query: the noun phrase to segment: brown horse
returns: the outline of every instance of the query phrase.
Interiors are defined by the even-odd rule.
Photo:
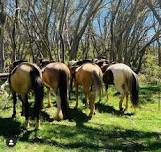
[[[95,100],[97,92],[99,92],[99,94],[101,94],[102,86],[102,74],[103,76],[101,69],[96,64],[90,63],[86,63],[79,67],[75,70],[75,74],[74,78],[76,87],[76,103],[75,108],[79,107],[78,106],[78,87],[80,84],[83,88],[83,91],[85,95],[85,98],[88,105],[88,101],[89,103],[90,113],[89,115],[91,118],[94,113],[95,115]]]
[[[57,113],[55,118],[56,120],[60,120],[68,118],[68,102],[67,95],[69,84],[70,76],[70,72],[67,66],[63,63],[56,62],[54,63],[50,63],[44,68],[42,70],[43,83],[48,87],[52,89],[54,92],[57,98],[56,100],[57,104]]]
[[[70,71],[71,75],[70,83],[69,98],[70,100],[71,98],[70,92],[71,93],[73,89],[73,81],[76,68],[77,68],[82,65],[86,63],[93,63],[93,61],[89,59],[83,59],[85,60],[75,61],[73,60],[68,62],[68,67]]]
[[[56,61],[52,60],[44,59],[41,58],[41,60],[40,58],[38,64],[41,69],[42,69],[50,63],[54,63]],[[46,107],[50,108],[51,106],[51,102],[50,98],[51,90],[50,88],[46,86],[47,90],[48,100],[48,106]]]
[[[13,99],[13,113],[12,117],[13,119],[16,115],[16,108],[17,96],[18,94],[22,102],[22,110],[25,114],[25,127],[28,128],[29,126],[29,111],[28,94],[32,89],[35,94],[35,97],[34,114],[36,118],[36,124],[35,128],[38,129],[39,129],[40,125],[39,115],[41,107],[43,100],[43,89],[42,76],[40,68],[34,64],[26,62],[21,61],[17,61],[13,63],[12,71],[10,72],[9,79],[9,85],[12,93]]]
[[[121,93],[121,98],[119,103],[119,107],[120,111],[126,111],[128,107],[128,96],[130,93],[131,99],[132,104],[134,107],[138,105],[138,93],[139,89],[138,78],[136,74],[130,67],[124,64],[120,63],[115,63],[117,64],[110,65],[105,72],[103,76],[103,80],[105,84],[106,88],[106,90],[108,89],[108,85],[111,84],[115,85],[116,89]],[[122,108],[122,104],[125,96],[126,96],[126,104],[125,109]]]

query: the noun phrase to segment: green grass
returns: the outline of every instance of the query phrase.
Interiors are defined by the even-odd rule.
[[[15,151],[16,152],[27,152],[32,151],[36,152],[71,151],[106,151],[110,150],[117,151],[161,151],[161,112],[158,108],[158,99],[160,87],[156,86],[146,85],[148,86],[142,86],[140,90],[140,108],[134,110],[129,103],[129,109],[125,114],[121,114],[118,110],[118,96],[113,96],[117,91],[110,87],[109,95],[109,99],[107,102],[105,97],[98,103],[96,103],[97,112],[95,116],[91,119],[88,118],[89,110],[85,108],[83,103],[80,100],[79,104],[79,108],[76,110],[71,110],[72,119],[59,122],[55,121],[51,122],[49,121],[54,115],[56,111],[55,102],[53,102],[53,107],[44,109],[41,114],[41,130],[35,131],[33,129],[32,122],[31,127],[28,131],[24,132],[21,128],[21,126],[24,121],[24,117],[20,117],[21,103],[18,104],[17,113],[17,118],[14,120],[10,119],[12,112],[12,108],[11,99],[9,102],[6,109],[0,111],[0,151],[7,152]],[[12,136],[17,137],[18,139],[16,146],[12,148],[6,147],[6,139]],[[70,107],[73,108],[75,103],[75,99],[70,102]],[[47,106],[47,102],[45,97],[45,107]],[[0,105],[2,105],[4,101],[1,101]]]

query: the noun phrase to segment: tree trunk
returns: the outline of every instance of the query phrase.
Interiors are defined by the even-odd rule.
[[[4,66],[4,47],[3,43],[5,42],[3,42],[4,36],[4,30],[2,26],[0,29],[0,72],[3,72]]]
[[[4,28],[5,20],[6,16],[4,12],[4,3],[0,0],[0,72],[3,72],[4,66]]]
[[[161,65],[161,44],[159,40],[160,39],[157,40],[158,46],[158,63],[160,67]]]
[[[16,59],[16,29],[18,26],[18,0],[15,0],[16,5],[15,12],[15,17],[13,25],[12,36],[12,51],[13,49],[12,56],[12,61],[13,63]]]

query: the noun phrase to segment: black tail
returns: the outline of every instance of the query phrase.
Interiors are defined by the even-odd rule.
[[[132,78],[131,87],[131,101],[134,107],[135,105],[135,108],[138,104],[138,100],[139,96],[138,97],[139,91],[139,86],[137,78],[134,74],[132,74]]]
[[[65,71],[60,71],[59,82],[58,86],[59,88],[60,97],[61,101],[61,107],[64,119],[67,119],[68,117],[68,107],[67,94],[67,90],[68,86],[67,88],[68,81],[67,74],[66,75]]]
[[[114,79],[113,74],[111,70],[109,70],[105,71],[105,73],[103,75],[103,81],[105,85],[107,91],[108,87],[109,84],[114,84]]]
[[[32,87],[35,94],[35,103],[34,107],[35,111],[35,115],[38,119],[39,117],[40,109],[41,109],[43,102],[42,104],[44,95],[43,85],[41,77],[41,74],[39,70],[34,67],[33,68],[30,73],[32,83]]]

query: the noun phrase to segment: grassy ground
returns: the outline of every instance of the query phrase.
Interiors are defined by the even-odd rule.
[[[26,131],[22,130],[21,126],[25,119],[19,115],[21,104],[18,104],[17,119],[15,120],[10,119],[12,112],[12,105],[10,100],[5,110],[0,109],[0,151],[7,152],[15,151],[18,152],[27,152],[32,151],[36,152],[61,151],[108,151],[112,150],[115,151],[161,151],[161,112],[158,108],[159,86],[148,86],[143,86],[140,90],[140,108],[136,109],[136,111],[129,105],[128,111],[124,114],[120,114],[118,110],[118,96],[114,96],[115,91],[112,87],[109,92],[109,99],[107,102],[105,97],[98,103],[96,103],[97,112],[95,116],[90,120],[88,118],[89,110],[85,108],[81,101],[80,102],[78,110],[71,110],[72,119],[69,121],[67,120],[59,122],[56,121],[50,122],[49,121],[56,111],[55,102],[53,102],[53,107],[44,109],[41,114],[41,130],[37,131],[38,132],[34,131],[32,125],[31,126],[30,130]],[[6,140],[9,137],[16,137],[17,143],[15,147],[11,148],[6,146]],[[74,100],[70,102],[70,107],[73,108],[75,102]],[[4,102],[2,99],[0,104],[1,108]],[[47,106],[46,102],[45,100],[45,106]]]

